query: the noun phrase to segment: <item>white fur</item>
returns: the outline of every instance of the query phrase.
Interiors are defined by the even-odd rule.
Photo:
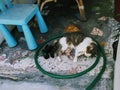
[[[74,48],[73,44],[69,45],[68,46],[67,42],[66,38],[67,39],[66,37],[62,37],[59,42],[61,45],[62,46],[61,51],[63,52],[69,47]]]
[[[88,37],[86,37],[79,45],[75,47],[75,56],[73,60],[73,62],[77,62],[78,55],[79,56],[84,55],[88,57],[92,55],[87,53],[86,54],[87,48],[90,44],[91,43],[94,41],[90,38]]]
[[[66,41],[66,37],[64,37],[60,39],[59,43],[60,43],[62,47],[61,50],[62,52],[66,50],[68,46],[67,42]]]
[[[75,55],[73,61],[73,62],[77,62],[78,56],[84,55],[88,57],[92,55],[85,52],[88,52],[86,51],[88,46],[93,42],[94,42],[91,38],[87,37],[81,42],[80,43],[80,44],[75,47],[73,44],[69,45],[68,45],[66,40],[67,38],[66,37],[62,37],[59,41],[59,42],[61,45],[62,46],[61,51],[64,52],[65,52],[65,49],[66,51],[68,47],[75,49]],[[60,56],[59,55],[57,58],[60,62],[61,60]]]
[[[75,47],[71,44],[72,45],[68,45],[67,42],[67,38],[66,37],[62,37],[59,41],[59,43],[61,46],[61,51],[60,52],[64,53],[67,49],[68,47],[73,48]],[[60,56],[57,56],[57,60],[60,61],[61,61],[61,60]],[[72,58],[71,56],[70,58]]]

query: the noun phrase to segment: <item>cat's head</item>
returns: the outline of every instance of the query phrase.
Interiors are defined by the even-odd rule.
[[[85,56],[90,57],[91,56],[92,57],[96,55],[97,53],[97,44],[93,41],[93,42],[89,44],[91,45],[88,45],[86,49]]]

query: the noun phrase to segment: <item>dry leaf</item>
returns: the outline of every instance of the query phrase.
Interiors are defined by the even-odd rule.
[[[97,19],[101,21],[106,21],[107,19],[107,17],[105,16],[103,16],[99,18]]]
[[[93,35],[103,36],[103,31],[96,27],[95,26],[90,34]]]
[[[65,32],[73,32],[80,31],[80,29],[76,26],[73,24],[69,25],[69,26],[65,28]]]
[[[99,42],[101,46],[105,47],[106,45],[107,47],[107,43],[103,41]]]

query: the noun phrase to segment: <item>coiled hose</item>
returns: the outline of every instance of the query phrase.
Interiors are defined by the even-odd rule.
[[[103,65],[101,70],[95,78],[88,86],[85,90],[91,90],[95,85],[101,78],[103,73],[104,73],[106,66],[106,59],[107,61],[103,47],[102,48],[96,40],[94,40],[97,44],[98,51],[96,59],[94,63],[90,67],[83,71],[82,72],[70,75],[62,75],[54,74],[50,72],[44,70],[40,65],[38,61],[38,58],[40,50],[49,42],[53,40],[61,37],[65,35],[65,33],[61,33],[63,34],[58,34],[49,38],[41,44],[39,46],[35,53],[35,56],[34,56],[36,67],[44,74],[54,78],[61,79],[69,79],[81,76],[92,70],[98,63],[101,57],[103,57]]]

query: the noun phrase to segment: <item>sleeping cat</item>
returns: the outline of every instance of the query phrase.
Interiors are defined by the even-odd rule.
[[[84,34],[78,31],[78,32],[65,33],[67,34],[66,35],[62,37],[56,41],[56,39],[53,46],[58,48],[55,50],[54,50],[56,54],[57,52],[57,58],[60,62],[61,60],[61,56],[62,54],[66,54],[70,59],[73,59],[73,62],[77,62],[78,57],[82,55],[87,56],[85,57],[89,57],[95,55],[97,52],[97,45],[95,41],[93,41],[93,39],[84,35]],[[71,56],[71,53],[74,48],[75,54],[74,52],[74,56],[75,57]]]

